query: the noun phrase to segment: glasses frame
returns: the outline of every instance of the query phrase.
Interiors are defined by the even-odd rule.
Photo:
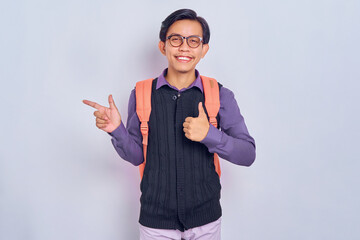
[[[170,40],[170,38],[174,36],[180,37],[182,40],[181,44],[177,46],[175,46],[170,42],[172,41],[169,41],[170,45],[173,47],[179,47],[183,45],[184,41],[184,39],[186,39],[187,45],[191,48],[196,48],[200,46],[203,42],[203,38],[199,36],[195,35],[193,35],[186,37],[182,36],[179,34],[173,34],[169,36],[165,39]],[[194,47],[190,46],[188,40],[188,39],[192,37],[195,37],[201,40],[200,41],[200,42],[198,46]]]

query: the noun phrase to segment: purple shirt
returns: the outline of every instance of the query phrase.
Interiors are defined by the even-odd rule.
[[[220,108],[219,112],[220,122],[220,130],[211,125],[206,137],[201,141],[208,149],[212,153],[217,153],[220,157],[238,165],[249,166],[255,161],[255,141],[249,134],[242,115],[235,99],[232,91],[224,87],[220,87]],[[121,157],[134,165],[140,165],[143,161],[142,136],[140,130],[140,122],[136,112],[136,98],[134,89],[131,93],[128,106],[128,116],[126,129],[122,121],[119,127],[109,134],[112,136],[111,141],[116,150]],[[180,92],[182,92],[193,87],[198,87],[203,93],[203,87],[199,72],[195,69],[196,79],[188,88],[184,88],[180,90],[169,84],[165,78],[168,69],[165,69],[162,74],[158,77],[156,89],[166,85]]]

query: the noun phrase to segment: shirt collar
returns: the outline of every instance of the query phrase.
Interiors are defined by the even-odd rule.
[[[158,78],[157,82],[156,89],[158,89],[163,86],[166,85],[170,86],[169,87],[174,89],[180,92],[184,91],[193,87],[197,87],[198,88],[203,92],[203,87],[199,72],[195,68],[195,74],[196,78],[195,80],[189,87],[181,89],[180,90],[175,87],[170,85],[165,78],[165,77],[167,73],[167,67]]]

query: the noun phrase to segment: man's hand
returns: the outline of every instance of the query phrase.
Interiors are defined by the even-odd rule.
[[[119,112],[113,100],[112,95],[109,95],[108,100],[110,108],[106,107],[105,107],[98,104],[94,102],[87,100],[83,100],[83,103],[96,109],[98,110],[94,112],[94,116],[96,117],[96,126],[100,129],[104,131],[109,133],[114,131],[116,128],[120,126],[121,122],[121,117]]]
[[[209,122],[206,114],[202,105],[202,102],[199,102],[198,108],[199,110],[199,114],[197,118],[189,117],[186,118],[184,123],[183,124],[183,130],[187,138],[193,141],[199,142],[203,140],[206,136],[208,132],[209,128]]]

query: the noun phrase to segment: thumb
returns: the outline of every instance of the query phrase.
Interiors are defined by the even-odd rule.
[[[204,109],[203,106],[202,102],[199,102],[198,108],[199,112],[198,118],[199,117],[207,117]]]
[[[115,105],[112,95],[110,94],[108,98],[108,102],[109,102],[110,109],[117,109],[117,107]]]

